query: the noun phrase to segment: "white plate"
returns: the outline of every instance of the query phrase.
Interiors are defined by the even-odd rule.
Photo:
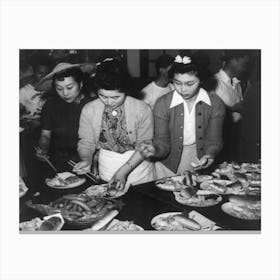
[[[217,198],[216,200],[203,200],[203,197],[205,197],[205,195],[198,195],[194,197],[187,199],[189,198],[185,198],[180,195],[180,192],[174,192],[175,200],[181,204],[196,207],[208,207],[213,206],[221,202],[222,198],[220,195],[214,194],[218,197]]]
[[[252,214],[252,216],[250,217],[248,216],[243,212],[244,213],[234,210],[234,207],[239,207],[236,205],[234,206],[233,203],[229,202],[225,203],[221,206],[222,211],[223,211],[227,214],[233,217],[245,220],[259,220],[261,219],[260,210],[258,215],[254,217],[253,213],[250,209],[246,208],[246,210],[251,212]],[[240,207],[241,209],[243,208],[241,207]]]
[[[58,189],[68,189],[75,188],[80,186],[86,182],[86,179],[84,178],[80,178],[80,181],[76,183],[64,186],[55,185],[46,183],[47,186],[51,188]],[[60,177],[61,178],[65,180],[66,179],[72,176],[76,176],[75,174],[68,172],[61,172],[63,173],[58,173]],[[55,180],[55,178],[51,179],[54,180]]]
[[[186,227],[180,228],[173,228],[175,227],[171,225],[164,221],[169,217],[171,217],[176,215],[180,215],[183,213],[181,212],[170,212],[166,213],[160,214],[154,217],[153,218],[151,221],[151,226],[155,229],[159,231],[195,231]],[[162,225],[157,224],[161,221],[162,223]]]

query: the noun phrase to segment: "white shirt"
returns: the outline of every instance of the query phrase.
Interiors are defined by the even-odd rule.
[[[40,112],[44,103],[44,102],[41,97],[42,96],[42,92],[36,91],[32,85],[28,84],[21,88],[20,87],[19,96],[19,100],[22,105],[26,108],[26,110],[30,112],[30,115],[34,115],[36,113]]]
[[[232,85],[231,83],[231,79],[226,73],[224,70],[220,69],[220,71],[215,75],[218,81],[218,86],[216,90],[216,94],[220,97],[227,106],[232,106],[239,102],[243,100],[241,87],[240,82],[235,76],[232,80]]]
[[[241,87],[240,82],[237,78],[233,78],[231,84],[231,79],[226,73],[224,70],[220,69],[220,71],[215,75],[217,79],[218,83],[217,90],[216,88],[216,93],[223,101],[225,105],[231,107],[237,103],[238,103],[243,100]],[[235,122],[239,121],[242,117],[241,117],[240,113],[234,112],[232,114],[233,121]]]
[[[184,107],[184,130],[183,134],[184,136],[183,145],[191,145],[195,143],[196,143],[196,133],[195,112],[195,108],[197,103],[201,101],[211,106],[211,102],[209,97],[207,93],[204,89],[200,88],[192,108],[190,112],[187,103],[179,93],[175,90],[174,91],[170,107],[171,108],[183,103]]]
[[[160,87],[153,81],[144,88],[142,90],[143,94],[144,92],[144,97],[143,101],[150,105],[153,110],[153,108],[158,98],[168,93],[172,90],[169,84],[167,87]]]

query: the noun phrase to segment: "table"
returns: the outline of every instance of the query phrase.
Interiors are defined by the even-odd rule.
[[[194,210],[215,222],[225,230],[233,230],[260,231],[261,227],[261,221],[259,220],[254,221],[237,219],[228,215],[221,210],[222,203],[227,202],[227,197],[224,195],[222,202],[214,206],[208,207],[192,207],[183,205],[177,202],[176,201],[172,192],[165,191],[160,189],[155,186],[154,182],[147,183],[135,186],[131,186],[129,190],[121,199],[124,205],[116,219],[132,221],[147,230],[153,230],[150,224],[151,219],[156,215],[167,212],[179,212],[184,211],[189,212]],[[74,189],[62,190],[51,189],[46,186],[39,197],[33,197],[33,203],[42,203],[47,204],[65,194],[70,193],[80,193],[91,185],[91,181],[86,181],[86,183],[80,187]],[[36,217],[42,218],[42,215],[38,212],[25,206],[25,201],[31,198],[28,193],[20,202],[20,222],[30,220]],[[76,230],[78,229],[65,225],[61,230]]]

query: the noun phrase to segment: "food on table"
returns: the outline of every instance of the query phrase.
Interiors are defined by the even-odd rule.
[[[123,196],[129,190],[127,189],[123,189],[119,190],[115,188],[116,184],[111,184],[109,187],[109,184],[102,184],[100,185],[95,185],[91,186],[84,191],[84,193],[90,196],[95,196],[106,197],[117,198]]]
[[[19,224],[19,227],[21,231],[34,231],[38,230],[41,225],[43,222],[44,221],[37,217],[33,219],[32,220],[23,222]]]
[[[43,222],[39,228],[38,231],[60,231],[64,224],[65,223],[63,218],[61,214],[59,212],[58,214],[50,215],[52,216],[45,217]]]
[[[231,203],[243,206],[245,206],[252,209],[259,208],[261,207],[261,203],[260,199],[255,197],[249,196],[243,196],[235,195],[231,195],[230,197],[229,195],[229,200]]]
[[[119,212],[116,210],[112,210],[109,212],[92,226],[91,229],[92,230],[94,231],[99,230],[101,229],[111,221],[114,217],[118,215]]]
[[[213,179],[213,176],[209,175],[197,175],[195,180],[197,181],[195,182],[201,183],[205,181],[209,181],[209,180]]]
[[[208,191],[217,194],[245,194],[245,190],[242,184],[238,181],[232,183],[230,180],[214,179],[212,180],[204,181],[204,182],[200,184],[200,188],[205,191]],[[198,191],[198,194],[202,194],[202,192]]]
[[[183,181],[185,177],[183,176],[173,176],[175,177],[164,178],[159,180],[155,182],[155,184],[158,188],[169,191],[178,191],[187,187],[183,182],[185,181]]]
[[[191,187],[187,187],[189,188],[184,189],[179,192],[174,192],[175,198],[175,200],[181,204],[196,207],[206,207],[215,205],[219,203],[222,199],[223,198],[219,195],[211,193],[207,193],[203,194],[204,193],[198,194],[200,190]]]
[[[196,230],[201,230],[201,225],[197,222],[194,220],[187,217],[180,212],[172,212],[170,213],[164,213],[156,216],[152,219],[151,224],[154,229],[161,231],[161,230],[166,231],[176,231],[189,230],[198,231]]]
[[[122,221],[115,219],[109,224],[109,225],[106,229],[106,231],[143,231],[144,229],[138,225],[137,225],[132,221]]]
[[[229,202],[226,203],[221,206],[222,210],[226,213],[234,217],[242,219],[251,220],[256,220],[261,219],[261,200],[255,197],[243,196],[234,195],[229,197]]]
[[[45,181],[45,182],[49,187],[56,188],[61,188],[59,189],[68,188],[72,188],[77,187],[85,183],[86,179],[77,176],[72,173],[68,172],[64,172],[60,173],[57,173],[59,174],[55,177],[51,179],[47,178]]]
[[[49,205],[39,204],[33,204],[29,200],[26,204],[30,207],[39,211],[44,214],[48,214],[61,213],[67,224],[80,225],[87,224],[90,226],[96,222],[101,219],[111,211],[121,208],[121,203],[116,201],[112,199],[105,199],[101,197],[88,196],[86,193],[77,194],[71,194],[65,195],[55,201],[51,202]]]
[[[260,196],[261,192],[261,164],[244,163],[240,164],[234,162],[230,163],[224,162],[211,174],[217,178],[217,175],[221,177],[224,176],[229,179],[232,183],[231,185],[227,185],[228,190],[224,193],[226,194],[247,195],[251,195]],[[240,183],[242,186],[241,188]]]

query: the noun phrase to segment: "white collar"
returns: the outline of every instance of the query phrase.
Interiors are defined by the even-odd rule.
[[[199,93],[198,91],[197,97],[194,104],[195,105],[199,102],[201,101],[211,106],[211,102],[207,92],[202,88],[200,88]],[[184,103],[184,99],[183,98],[176,90],[174,90],[172,100],[169,108],[172,108],[180,104]]]
[[[221,80],[226,83],[229,84],[231,84],[231,79],[223,69],[220,69],[218,73],[217,73]],[[234,84],[236,84],[240,82],[240,80],[239,80],[235,77],[233,77],[232,80]]]

